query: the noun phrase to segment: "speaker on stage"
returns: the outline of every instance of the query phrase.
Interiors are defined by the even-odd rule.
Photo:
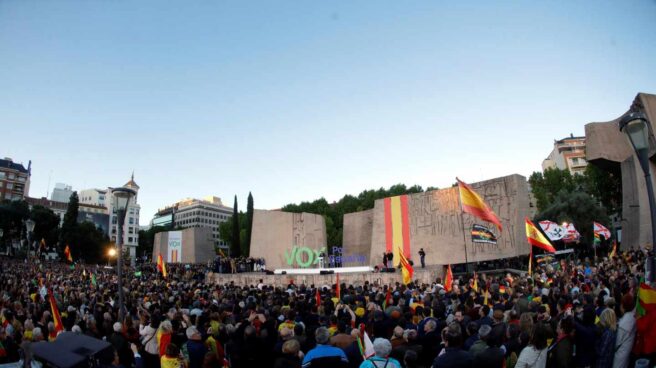
[[[393,267],[388,267],[390,268],[384,268],[380,271],[382,272],[389,273],[393,273],[397,270]]]
[[[334,274],[334,270],[320,270],[320,275],[333,274]]]
[[[274,273],[274,272],[270,270],[265,270],[267,271],[264,271],[266,275],[273,275]],[[282,272],[285,273],[287,272]]]
[[[34,359],[40,362],[46,367],[69,368],[79,368],[86,367],[90,368],[101,367],[111,364],[114,357],[114,347],[108,342],[84,335],[80,335],[70,332],[65,332],[57,336],[55,342],[39,342],[32,346]]]
[[[281,273],[282,275],[286,275],[288,273],[286,271],[282,271]]]

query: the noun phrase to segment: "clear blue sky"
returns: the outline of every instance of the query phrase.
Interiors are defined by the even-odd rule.
[[[4,0],[0,2],[0,154],[22,162],[33,161],[31,196],[45,196],[50,172],[54,182],[70,183],[76,189],[123,185],[133,170],[140,188],[141,224],[148,224],[155,210],[184,197],[219,196],[230,206],[236,193],[244,209],[248,190],[254,193],[256,208],[277,208],[287,203],[326,197],[331,202],[348,193],[400,183],[445,187],[457,177],[472,182],[513,173],[528,175],[539,168],[556,138],[584,134],[584,123],[614,119],[627,109],[638,91],[656,93],[656,1],[551,1],[547,2],[363,1],[50,1]]]

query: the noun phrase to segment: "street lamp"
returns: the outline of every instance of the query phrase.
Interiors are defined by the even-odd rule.
[[[652,283],[654,280],[654,267],[656,263],[653,255],[655,250],[656,242],[656,205],[654,201],[654,193],[650,171],[648,150],[649,152],[649,122],[645,114],[638,112],[631,112],[623,117],[619,123],[620,130],[626,134],[637,155],[640,165],[644,173],[650,209],[652,233],[652,256],[647,259],[645,266],[648,282]]]
[[[123,322],[124,316],[124,293],[122,281],[123,236],[123,228],[128,205],[131,198],[136,195],[135,191],[126,187],[120,187],[112,190],[111,192],[113,196],[113,205],[117,215],[117,242],[116,242],[118,250],[117,269],[119,296],[119,320]]]
[[[27,250],[26,259],[29,263],[29,258],[31,247],[31,243],[32,233],[34,230],[35,226],[35,222],[31,219],[26,219],[25,224],[27,232]]]
[[[115,247],[110,247],[107,253],[108,257],[108,266],[113,258],[116,257],[117,252]]]

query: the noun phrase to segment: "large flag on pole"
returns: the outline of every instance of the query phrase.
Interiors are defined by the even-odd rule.
[[[60,314],[56,304],[56,302],[51,290],[48,290],[48,294],[49,302],[51,307],[51,311],[53,319],[54,325],[54,330],[55,334],[61,331],[64,331],[63,323],[62,323]]]
[[[611,236],[610,230],[602,225],[602,224],[595,222],[593,222],[593,230],[595,235],[599,235],[603,236],[606,240],[609,240]]]
[[[157,264],[157,270],[162,273],[162,275],[165,279],[167,276],[166,266],[164,262],[161,254],[158,255]]]
[[[557,251],[550,242],[536,227],[528,218],[525,218],[526,235],[528,242],[532,245],[553,253]]]
[[[452,290],[453,279],[453,275],[450,263],[447,267],[447,269],[445,279],[445,289],[447,292],[451,292]]]
[[[485,202],[482,197],[478,194],[467,184],[456,178],[458,183],[461,206],[463,211],[484,220],[495,224],[500,232],[502,229],[502,225],[500,220],[490,207]]]
[[[403,283],[407,285],[408,284],[412,281],[414,270],[412,266],[407,259],[402,251],[399,252],[402,273],[403,279]]]

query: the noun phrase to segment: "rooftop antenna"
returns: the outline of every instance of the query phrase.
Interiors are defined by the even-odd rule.
[[[49,196],[49,192],[51,180],[52,172],[52,170],[50,170],[49,175],[48,183],[47,187],[46,200]]]

